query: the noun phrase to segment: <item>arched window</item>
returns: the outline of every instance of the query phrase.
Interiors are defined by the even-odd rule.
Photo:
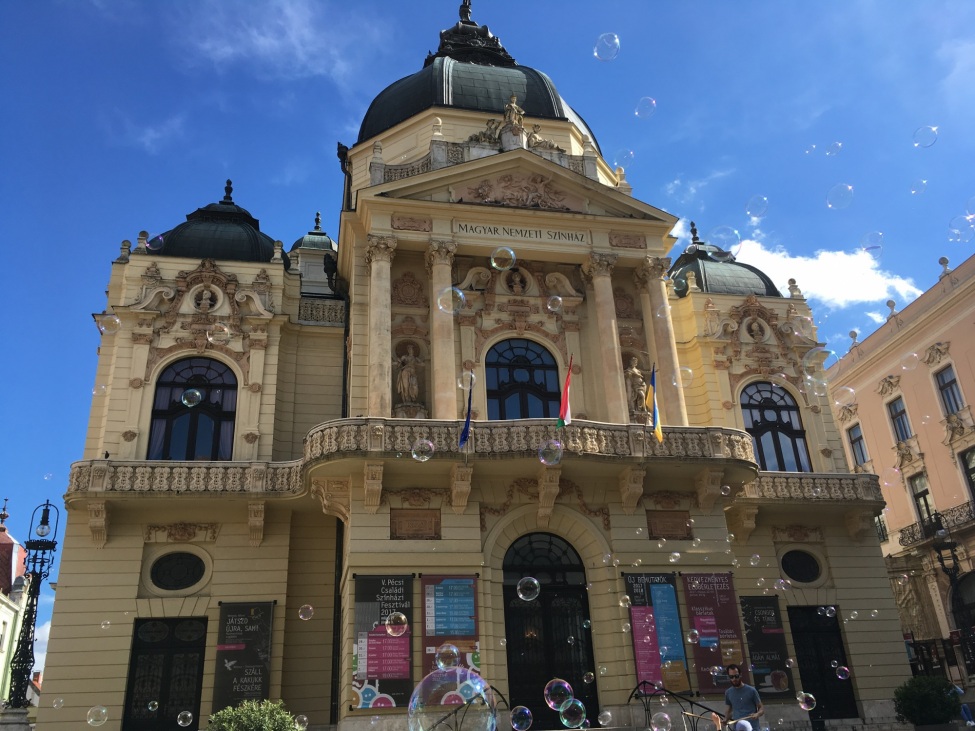
[[[525,339],[510,339],[498,343],[489,350],[486,357],[486,392],[489,419],[558,418],[560,403],[559,370],[555,360],[549,351],[535,342]]]
[[[237,380],[230,368],[221,362],[209,358],[196,357],[178,361],[167,367],[158,378],[154,400],[147,458],[151,460],[230,460],[232,456],[234,425],[237,396]]]
[[[785,471],[808,472],[812,471],[798,407],[795,401],[785,389],[772,383],[759,382],[748,385],[742,392],[740,400],[746,429],[753,438],[759,463],[762,469],[768,471]]]

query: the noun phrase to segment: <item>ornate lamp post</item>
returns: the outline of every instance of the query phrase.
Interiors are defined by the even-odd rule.
[[[11,685],[9,697],[5,705],[13,709],[26,709],[29,705],[27,693],[35,660],[34,653],[35,628],[39,596],[43,581],[49,576],[58,542],[47,536],[58,534],[59,510],[48,501],[34,510],[31,519],[30,533],[37,536],[24,542],[27,555],[25,560],[29,581],[19,639],[11,664]],[[51,514],[54,510],[54,524],[52,529]],[[39,510],[40,518],[35,527]]]
[[[965,607],[959,588],[959,577],[961,569],[957,552],[958,543],[952,539],[947,529],[941,528],[935,535],[933,546],[939,564],[944,574],[948,577],[951,596],[951,610],[955,625],[960,635],[962,654],[966,667],[966,671],[970,673],[975,664],[975,640],[973,636],[971,619]]]

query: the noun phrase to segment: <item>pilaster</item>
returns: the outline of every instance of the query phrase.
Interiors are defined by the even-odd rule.
[[[391,324],[390,271],[397,244],[395,237],[369,234],[365,259],[370,268],[369,305],[369,405],[368,416],[389,417],[391,413],[392,401],[391,397],[392,381]]]
[[[646,289],[649,297],[649,311],[644,310],[644,320],[651,320],[653,332],[652,339],[658,367],[656,385],[659,394],[658,405],[663,423],[678,426],[688,426],[688,421],[683,390],[673,377],[678,373],[679,363],[672,318],[667,296],[666,285],[663,278],[670,266],[670,259],[665,257],[647,257],[642,267],[641,279],[637,281]]]
[[[449,420],[457,419],[457,369],[455,361],[455,334],[454,315],[440,310],[437,304],[440,293],[452,286],[452,267],[456,246],[454,242],[446,240],[431,240],[426,255],[426,263],[431,285],[430,308],[432,372],[432,413],[434,419]]]
[[[628,418],[624,386],[622,358],[618,335],[618,329],[612,283],[612,273],[617,259],[616,255],[601,254],[593,253],[583,267],[583,273],[590,282],[594,293],[596,316],[594,320],[598,328],[600,377],[599,381],[602,385],[604,409],[603,419],[615,423],[628,423]]]

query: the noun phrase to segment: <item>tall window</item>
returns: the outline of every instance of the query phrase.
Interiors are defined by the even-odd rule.
[[[230,460],[232,456],[234,425],[237,396],[237,380],[230,368],[221,362],[209,358],[195,357],[175,362],[162,372],[156,386],[149,440],[148,459],[169,460]]]
[[[851,451],[855,464],[859,466],[864,464],[869,460],[862,432],[861,426],[857,424],[848,429],[847,433]]]
[[[925,524],[931,524],[933,520],[932,516],[934,512],[933,507],[930,502],[929,486],[925,473],[920,473],[909,478],[908,483],[913,500],[914,500],[916,511],[920,521]]]
[[[559,371],[555,360],[548,350],[536,343],[526,339],[510,339],[498,343],[489,350],[485,360],[488,418],[492,420],[504,419],[555,418],[559,416],[560,398]]]
[[[953,367],[950,365],[936,373],[936,379],[942,406],[945,414],[949,415],[957,413],[962,408],[963,404],[961,393],[956,378]]]
[[[902,397],[898,397],[887,404],[888,413],[894,430],[896,441],[901,442],[908,440],[913,434],[908,418],[904,402]]]
[[[787,471],[810,472],[811,466],[798,407],[793,399],[785,390],[767,382],[757,382],[746,387],[740,398],[746,430],[752,435],[761,468],[768,471]]]

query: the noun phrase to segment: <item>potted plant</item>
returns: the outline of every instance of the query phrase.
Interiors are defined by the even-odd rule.
[[[225,708],[211,715],[206,731],[295,731],[300,728],[293,717],[284,707],[281,701],[245,701],[236,706]]]
[[[935,728],[954,729],[960,714],[960,701],[950,682],[942,677],[914,676],[897,688],[894,693],[894,707],[899,721],[911,723],[917,728]]]

